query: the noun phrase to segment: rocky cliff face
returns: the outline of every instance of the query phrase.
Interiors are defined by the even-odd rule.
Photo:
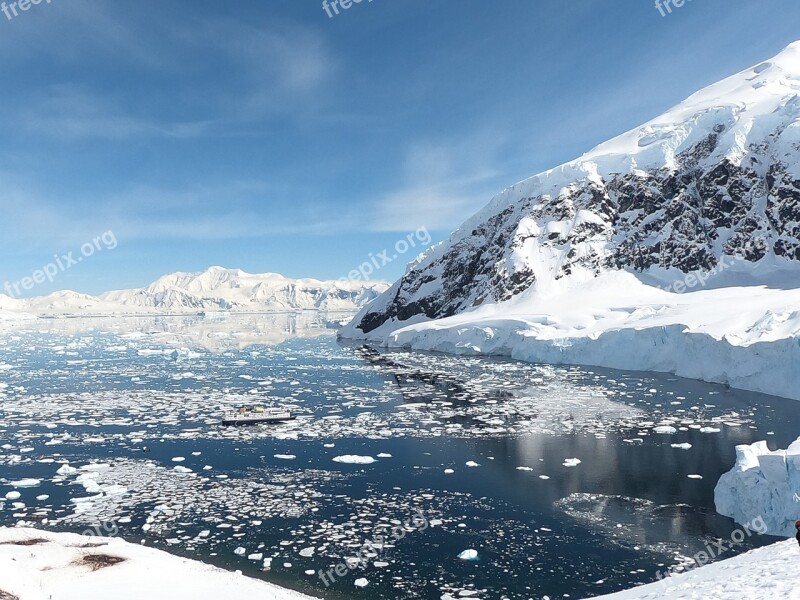
[[[637,270],[671,269],[678,274],[709,270],[732,255],[755,264],[765,259],[800,263],[800,41],[773,59],[709,87],[657,119],[600,146],[579,159],[520,183],[502,193],[444,243],[410,266],[405,276],[357,316],[353,324],[365,334],[388,322],[447,317],[487,302],[501,303],[531,288],[570,276],[590,277],[611,269]]]

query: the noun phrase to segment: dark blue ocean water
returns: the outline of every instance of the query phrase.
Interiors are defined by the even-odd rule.
[[[729,537],[736,524],[714,513],[713,488],[719,476],[733,465],[735,445],[767,438],[772,448],[787,446],[794,438],[800,403],[662,375],[517,363],[507,360],[379,351],[337,341],[324,318],[309,315],[257,317],[50,321],[0,330],[0,498],[15,490],[21,497],[4,501],[0,522],[79,532],[109,533],[328,598],[438,598],[463,594],[477,598],[588,597],[655,580],[657,572],[699,551],[711,540]],[[225,409],[255,403],[289,406],[299,419],[288,424],[239,429],[222,428],[219,422]],[[319,575],[348,559],[354,567],[327,587]],[[755,535],[727,555],[775,540]],[[658,424],[676,427],[673,435],[655,434]],[[477,550],[477,560],[459,559],[464,550]],[[348,455],[373,462],[354,465]],[[580,459],[578,466],[565,466],[566,459]]]

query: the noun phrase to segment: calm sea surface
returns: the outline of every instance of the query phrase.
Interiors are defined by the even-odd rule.
[[[800,419],[800,403],[662,375],[517,363],[505,360],[384,351],[336,341],[333,324],[341,315],[267,315],[220,318],[82,319],[44,321],[0,328],[0,501],[0,525],[29,524],[53,530],[112,534],[327,598],[581,598],[611,592],[655,579],[658,570],[678,564],[719,537],[728,539],[736,524],[714,513],[713,490],[718,477],[733,466],[735,445],[767,438],[771,448],[785,447],[797,436],[791,425]],[[274,426],[226,429],[219,424],[224,411],[247,403],[291,407],[297,420]],[[775,540],[755,535],[731,554]],[[344,576],[319,576],[350,560]],[[674,434],[655,433],[658,426],[674,426]]]

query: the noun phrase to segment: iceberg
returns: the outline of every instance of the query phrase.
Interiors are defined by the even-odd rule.
[[[733,468],[722,476],[716,486],[714,495],[716,508],[719,513],[732,518],[739,524],[745,524],[761,516],[767,527],[767,533],[778,536],[793,537],[795,532],[794,522],[800,519],[800,438],[784,450],[770,451],[765,440],[749,445],[736,446],[736,462]]]

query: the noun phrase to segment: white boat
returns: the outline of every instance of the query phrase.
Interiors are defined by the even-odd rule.
[[[239,426],[261,424],[278,423],[293,420],[297,418],[287,410],[278,408],[269,408],[260,406],[252,407],[247,407],[243,406],[236,411],[232,411],[225,414],[222,423],[225,426]]]

